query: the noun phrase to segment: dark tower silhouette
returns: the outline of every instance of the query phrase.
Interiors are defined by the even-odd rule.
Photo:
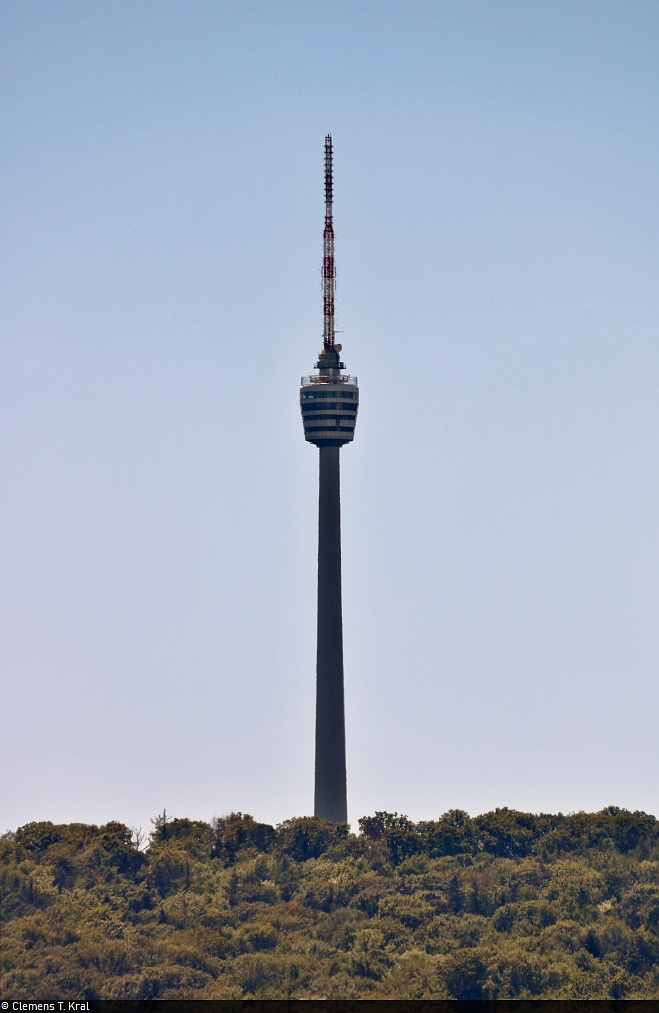
[[[334,259],[332,138],[329,134],[325,140],[325,219],[322,274],[324,314],[323,347],[316,365],[317,375],[302,377],[300,395],[305,439],[319,447],[319,517],[316,717],[314,815],[336,822],[347,822],[347,804],[341,580],[340,491],[339,453],[341,446],[353,440],[359,400],[357,378],[344,374],[345,365],[340,360],[341,345],[335,344],[334,303],[336,276]]]

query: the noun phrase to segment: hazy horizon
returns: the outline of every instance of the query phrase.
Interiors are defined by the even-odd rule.
[[[333,133],[338,326],[346,369],[359,377],[361,401],[355,443],[341,452],[345,672],[349,820],[387,808],[422,820],[457,806],[475,814],[503,805],[536,812],[594,810],[610,804],[659,814],[656,726],[659,707],[658,206],[659,11],[653,2],[347,3],[27,3],[2,3],[2,343],[0,348],[2,764],[9,776],[0,807],[0,833],[32,820],[141,823],[160,812],[205,819],[237,809],[271,823],[313,811],[317,451],[304,442],[298,403],[299,377],[311,371],[320,347],[324,135]]]

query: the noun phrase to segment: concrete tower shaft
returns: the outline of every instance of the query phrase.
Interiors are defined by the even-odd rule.
[[[347,822],[347,807],[342,620],[339,446],[324,446],[319,449],[319,529],[318,552],[317,671],[316,725],[315,734],[315,785],[314,814],[336,822]]]

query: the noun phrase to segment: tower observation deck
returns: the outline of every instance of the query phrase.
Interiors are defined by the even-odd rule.
[[[347,801],[342,624],[339,453],[341,446],[353,441],[359,401],[358,378],[342,373],[346,366],[340,359],[341,345],[335,344],[334,307],[336,276],[334,257],[332,140],[329,134],[325,140],[325,218],[322,273],[324,318],[323,347],[316,364],[317,374],[301,377],[300,400],[305,439],[319,448],[319,522],[315,766],[314,815],[336,822],[347,822]]]

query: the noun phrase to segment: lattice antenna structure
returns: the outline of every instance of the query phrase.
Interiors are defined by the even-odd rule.
[[[323,258],[322,275],[324,320],[323,333],[323,343],[324,349],[333,348],[335,343],[334,303],[336,284],[336,273],[334,255],[333,204],[333,164],[332,137],[328,134],[325,139],[325,223],[323,237]]]

